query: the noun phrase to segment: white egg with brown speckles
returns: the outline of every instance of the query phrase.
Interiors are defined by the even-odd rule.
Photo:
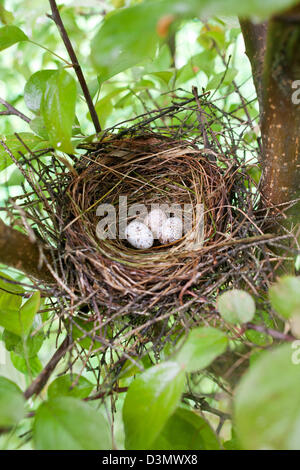
[[[171,217],[166,219],[161,228],[161,234],[159,239],[162,244],[165,244],[172,243],[178,240],[182,237],[183,230],[183,226],[182,221],[179,217]]]
[[[160,238],[161,234],[161,229],[164,222],[166,221],[167,217],[164,211],[158,208],[159,209],[155,209],[151,210],[144,220],[145,225],[147,225],[152,232],[154,237],[156,239]]]
[[[125,231],[125,236],[130,245],[138,249],[148,249],[153,246],[154,238],[152,233],[150,229],[143,223],[137,220],[133,220],[135,221],[130,222],[127,227]]]

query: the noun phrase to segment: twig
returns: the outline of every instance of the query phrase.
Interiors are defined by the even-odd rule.
[[[114,388],[109,391],[104,392],[100,392],[96,394],[89,397],[87,397],[83,400],[88,401],[89,401],[103,398],[111,395],[114,393],[124,393],[128,391],[128,387],[117,387],[115,388]]]
[[[247,323],[246,326],[247,328],[252,329],[258,332],[267,334],[268,335],[275,339],[287,341],[291,341],[290,342],[295,340],[295,337],[270,328],[265,327],[265,326],[253,324],[251,323]]]
[[[0,112],[0,115],[13,115],[17,116],[23,120],[27,123],[28,123],[32,120],[7,102],[1,98],[0,99],[0,104],[4,106],[7,109],[5,110]]]
[[[203,113],[198,95],[198,91],[197,87],[193,86],[192,88],[192,92],[195,98],[198,108],[198,112],[197,114],[201,128],[201,130],[203,138],[203,143],[205,148],[210,148],[208,136],[206,130],[207,121]]]
[[[50,376],[54,370],[58,363],[64,356],[68,350],[70,341],[68,335],[62,343],[50,360],[38,376],[25,391],[24,395],[27,400],[35,394],[39,394],[47,382]]]
[[[50,5],[52,13],[52,16],[48,15],[55,23],[60,33],[62,39],[72,62],[72,65],[78,78],[81,87],[86,101],[89,109],[89,111],[97,134],[101,131],[101,127],[88,87],[81,68],[74,50],[66,30],[63,23],[58,9],[55,0],[49,0]]]
[[[224,420],[228,419],[232,419],[230,414],[217,409],[212,407],[208,404],[203,396],[201,396],[191,393],[184,393],[182,397],[183,399],[187,399],[192,400],[198,405],[199,405],[201,410],[209,412],[219,417]]]

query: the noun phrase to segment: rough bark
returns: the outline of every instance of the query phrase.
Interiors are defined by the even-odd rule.
[[[300,117],[300,106],[292,102],[293,82],[300,78],[300,51],[299,47],[300,33],[300,20],[295,17],[295,22],[288,22],[286,15],[273,19],[270,23],[268,29],[267,49],[263,77],[263,109],[261,126],[264,155],[264,169],[262,189],[262,194],[270,205],[284,204],[296,199],[300,196],[300,164],[299,141]],[[289,212],[295,222],[299,222],[299,203]],[[296,11],[289,13],[294,17]]]
[[[263,152],[262,157],[263,173],[261,190],[265,207],[280,205],[282,210],[291,201],[297,199],[300,195],[300,160],[299,145],[300,105],[293,104],[292,97],[294,90],[292,86],[294,81],[300,79],[300,50],[299,46],[300,32],[300,6],[299,6],[275,18],[270,19],[268,23],[254,24],[249,21],[240,20],[246,47],[246,51],[251,64],[260,107],[262,142]],[[299,222],[299,204],[295,204],[289,212],[291,216],[290,221]]]
[[[253,75],[253,79],[256,89],[261,112],[262,112],[263,94],[262,79],[266,47],[267,28],[268,26],[267,22],[261,23],[254,23],[249,20],[244,20],[240,19],[240,24],[246,48],[246,52],[248,57],[251,64]]]

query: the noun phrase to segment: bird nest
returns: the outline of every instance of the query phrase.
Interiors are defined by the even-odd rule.
[[[226,288],[244,288],[263,299],[273,275],[273,266],[278,260],[271,248],[273,244],[280,248],[282,236],[264,233],[267,212],[260,212],[257,182],[251,177],[257,173],[257,142],[245,138],[251,124],[238,118],[235,110],[227,114],[204,94],[200,97],[195,95],[188,99],[174,96],[172,106],[154,110],[104,132],[101,137],[87,139],[78,146],[81,156],[62,157],[47,149],[20,158],[17,164],[33,190],[11,199],[8,211],[12,223],[23,225],[30,234],[39,240],[48,253],[43,259],[51,271],[54,282],[38,287],[51,298],[52,320],[59,318],[61,332],[63,323],[73,341],[89,351],[83,356],[85,365],[91,356],[99,358],[99,367],[102,371],[101,386],[110,390],[116,382],[123,365],[129,359],[134,363],[151,350],[158,355],[165,345],[175,341],[183,331],[200,324],[221,324],[215,306],[216,295]],[[157,241],[148,249],[135,249],[122,234],[122,227],[135,218],[144,218],[145,214],[135,209],[141,207],[147,212],[154,206],[170,208],[170,216],[185,215],[188,222],[180,238],[167,243]],[[105,368],[107,350],[114,352],[109,369]],[[104,226],[103,221],[110,212],[114,217]]]
[[[184,288],[199,279],[199,265],[206,255],[229,240],[235,229],[232,201],[235,172],[229,170],[230,164],[223,159],[223,168],[217,165],[215,153],[188,142],[165,137],[155,133],[135,136],[109,139],[100,145],[97,150],[82,157],[77,175],[72,177],[66,191],[64,204],[60,206],[60,217],[67,222],[63,230],[66,248],[65,262],[73,265],[73,282],[85,297],[93,294],[104,306],[109,303],[115,307],[141,295],[151,296],[152,306],[163,297],[182,292]],[[179,240],[162,244],[157,240],[151,248],[140,250],[129,245],[123,230],[131,219],[141,219],[154,208],[161,208],[170,215],[182,219],[183,229]],[[100,235],[99,228],[104,232]]]

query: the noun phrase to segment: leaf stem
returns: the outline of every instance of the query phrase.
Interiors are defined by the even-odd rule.
[[[28,43],[29,42],[41,48],[55,56],[59,59],[65,63],[69,66],[73,67],[73,64],[67,61],[67,60],[60,56],[58,54],[46,47],[41,44],[34,41],[30,39],[29,39]]]

